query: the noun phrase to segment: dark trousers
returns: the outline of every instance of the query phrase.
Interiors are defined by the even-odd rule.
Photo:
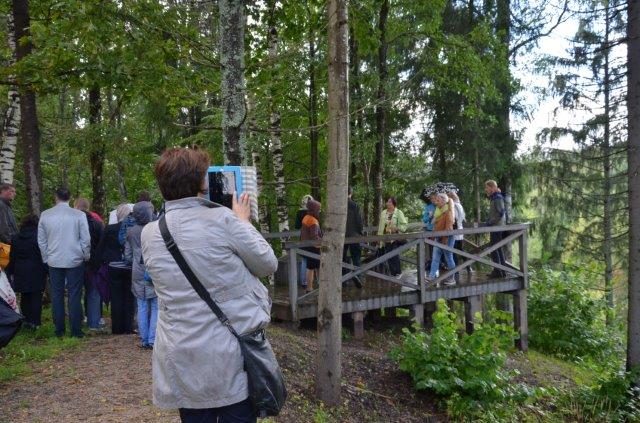
[[[242,401],[242,402],[219,408],[201,409],[192,409],[180,408],[179,412],[182,423],[253,423],[257,421],[257,417],[249,399]]]
[[[343,262],[347,263],[347,258],[349,254],[352,264],[358,268],[361,264],[361,249],[360,244],[345,244],[343,250]],[[348,273],[348,269],[343,269],[343,274]]]
[[[81,300],[84,277],[84,263],[74,268],[61,268],[49,267],[49,271],[51,284],[52,310],[53,319],[55,326],[55,335],[62,336],[65,331],[65,317],[64,302],[65,284],[68,291],[68,301],[69,317],[71,329],[71,335],[75,337],[82,337],[83,335],[81,328],[82,324],[82,309]]]
[[[505,265],[506,261],[502,247],[497,249],[491,253],[493,262],[498,264]],[[503,239],[503,232],[490,232],[490,245],[495,245]],[[497,272],[503,272],[502,270],[494,269]]]
[[[25,318],[26,323],[35,326],[41,326],[42,304],[43,291],[36,291],[34,292],[24,292],[20,294],[20,309]]]
[[[402,273],[401,268],[400,255],[393,256],[388,261],[389,268],[391,275],[398,275]],[[386,243],[385,248],[386,253],[388,253],[396,248],[400,245],[394,242],[392,243]]]
[[[465,258],[455,253],[454,252],[453,256],[456,266],[462,263],[462,261],[463,263]],[[461,240],[456,240],[454,243],[454,248],[458,249],[459,250],[463,250],[463,241]]]
[[[109,283],[109,287],[111,299],[111,312],[112,334],[129,334],[134,333],[134,327],[133,320],[136,308],[136,301],[131,291],[131,270],[119,268],[108,267]]]

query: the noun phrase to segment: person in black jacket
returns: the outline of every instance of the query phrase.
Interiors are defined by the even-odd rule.
[[[108,280],[111,303],[111,316],[112,334],[129,334],[134,333],[133,319],[135,312],[135,299],[131,290],[131,266],[123,261],[124,248],[119,241],[119,233],[124,220],[131,212],[131,207],[126,204],[121,204],[116,210],[117,222],[106,227],[98,247],[97,256],[102,266],[108,266]]]
[[[361,214],[358,206],[352,199],[353,192],[352,187],[348,187],[348,207],[346,224],[345,235],[346,238],[363,236],[363,223]],[[361,250],[360,243],[355,243],[351,244],[345,244],[343,251],[343,262],[347,262],[347,252],[350,255],[352,264],[358,268],[361,264]],[[358,288],[362,288],[362,284],[358,276],[352,279]],[[345,269],[343,269],[343,275],[349,272]]]
[[[42,298],[47,275],[47,266],[43,262],[37,239],[38,219],[37,215],[27,215],[20,224],[20,231],[12,239],[12,247],[10,251],[10,261],[5,273],[13,279],[13,288],[16,293],[20,293],[20,307],[25,319],[25,327],[34,329],[41,325],[42,303]]]

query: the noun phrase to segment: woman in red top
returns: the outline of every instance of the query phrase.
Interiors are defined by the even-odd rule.
[[[310,240],[320,240],[322,237],[322,231],[320,227],[319,218],[321,204],[317,201],[310,199],[307,204],[307,213],[302,222],[300,239],[303,241]],[[313,283],[314,279],[317,275],[319,267],[319,260],[314,258],[307,258],[307,267],[306,276],[307,286],[306,291],[308,292],[313,290]],[[305,247],[304,250],[320,255],[320,251],[319,246],[315,246]]]

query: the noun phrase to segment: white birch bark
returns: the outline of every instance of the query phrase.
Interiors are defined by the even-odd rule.
[[[2,145],[0,152],[0,179],[2,183],[13,183],[15,170],[15,159],[20,127],[21,114],[20,109],[20,98],[17,86],[11,85],[8,91],[8,102],[9,106],[6,112],[4,123]],[[14,26],[12,13],[8,17],[8,43],[11,53],[10,65],[14,65],[16,57],[16,50]]]

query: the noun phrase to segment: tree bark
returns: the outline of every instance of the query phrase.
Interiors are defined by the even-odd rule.
[[[373,217],[375,220],[382,210],[382,205],[383,201],[382,196],[384,160],[385,147],[387,140],[387,124],[388,110],[386,86],[388,77],[387,58],[388,43],[387,38],[387,22],[389,11],[389,0],[383,0],[379,13],[378,28],[379,43],[378,50],[378,59],[377,63],[378,71],[378,79],[377,102],[375,114],[376,116],[376,126],[377,138],[375,148],[375,156],[372,168],[374,183]]]
[[[603,163],[603,252],[605,263],[604,285],[606,302],[607,303],[606,320],[607,327],[613,324],[614,314],[613,276],[612,233],[611,164],[611,159],[610,122],[611,118],[610,95],[611,84],[610,77],[610,47],[609,42],[610,20],[610,6],[609,1],[605,1],[605,27],[603,52],[604,56],[604,78],[603,83],[604,87],[604,133],[602,151]]]
[[[314,20],[310,10],[308,10],[309,20],[308,42],[309,46],[309,99],[308,114],[310,145],[310,166],[311,194],[315,200],[320,201],[320,189],[319,168],[318,145],[319,140],[318,121],[318,106],[316,80],[316,42],[315,29],[313,25]]]
[[[341,314],[342,302],[341,263],[347,212],[347,187],[349,167],[349,142],[348,29],[347,5],[345,0],[330,0],[328,6],[328,82],[328,138],[327,209],[325,229],[325,235],[322,241],[318,306],[318,334],[319,346],[317,360],[317,381],[316,386],[319,399],[331,406],[340,406],[341,368]]]
[[[13,183],[15,170],[15,159],[20,129],[21,114],[20,109],[20,97],[17,85],[10,85],[8,91],[8,107],[5,116],[3,132],[4,136],[0,153],[0,179],[2,183]],[[15,31],[13,15],[9,14],[8,19],[7,38],[11,56],[8,64],[13,65],[16,60],[16,48]],[[13,75],[8,78],[13,81]]]
[[[274,168],[275,178],[276,208],[277,210],[279,231],[284,232],[289,231],[288,211],[286,195],[283,152],[281,138],[281,117],[276,100],[276,91],[275,87],[278,76],[278,72],[276,66],[278,50],[278,35],[275,16],[277,4],[277,0],[268,0],[269,15],[268,20],[269,29],[268,38],[268,53],[269,61],[273,66],[271,74],[270,105],[270,125],[271,151]]]
[[[629,213],[629,243],[628,322],[627,369],[631,370],[640,367],[640,3],[635,0],[628,0],[627,45],[627,100],[628,122],[628,148],[627,152],[628,166]],[[640,377],[636,377],[636,387],[640,382]]]
[[[20,96],[20,109],[21,119],[20,140],[23,156],[23,162],[28,209],[29,213],[39,215],[42,210],[42,178],[40,152],[40,140],[35,91],[23,84],[19,90]],[[15,27],[16,53],[16,62],[21,61],[31,53],[33,46],[30,39],[30,23],[29,0],[13,0],[12,5],[13,18]]]
[[[104,167],[106,148],[101,128],[99,126],[101,119],[101,93],[99,87],[92,87],[89,91],[89,123],[94,126],[95,136],[90,149],[90,160],[92,180],[92,194],[93,198],[92,205],[93,210],[100,215],[104,215],[106,208],[106,193],[104,183]]]
[[[244,75],[244,28],[245,24],[244,7],[244,2],[237,0],[220,0],[218,3],[219,11],[220,62],[222,70],[221,77],[222,101],[223,105],[222,128],[223,145],[227,162],[232,165],[242,165],[244,160],[245,136],[246,102],[245,95],[246,89]]]

